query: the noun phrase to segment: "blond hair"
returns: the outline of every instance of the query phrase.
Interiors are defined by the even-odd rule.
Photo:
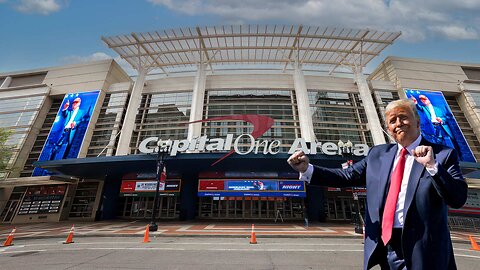
[[[385,111],[385,115],[386,115],[392,110],[399,107],[404,108],[406,108],[410,110],[414,116],[416,120],[419,120],[420,118],[415,104],[412,100],[408,99],[400,99],[391,102],[386,106]]]

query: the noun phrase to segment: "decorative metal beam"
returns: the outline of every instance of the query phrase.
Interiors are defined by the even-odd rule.
[[[206,62],[210,67],[213,73],[213,67],[211,63],[211,61],[208,54],[207,48],[203,39],[201,31],[199,27],[197,25],[196,29],[197,33],[199,36],[200,43],[202,50],[205,55],[207,61]],[[203,64],[202,62],[201,64]]]
[[[287,38],[291,37],[295,38],[295,34],[271,33],[227,33],[223,34],[213,35],[212,34],[206,35],[202,35],[203,39],[216,38],[231,38],[240,37],[238,38],[247,37],[270,37]],[[322,35],[302,35],[302,38],[323,39],[341,40],[352,41],[362,41],[361,38],[349,37],[336,36]],[[154,43],[170,41],[189,40],[200,38],[197,36],[182,36],[184,37],[166,38],[155,38],[151,40],[146,40],[142,43]],[[392,44],[395,38],[392,40],[363,39],[364,42],[379,43],[388,44]],[[120,44],[112,45],[111,48],[118,47],[135,45],[137,42],[128,42]]]
[[[329,72],[329,75],[331,75],[335,70],[339,66],[343,64],[346,59],[351,53],[352,50],[356,48],[358,44],[364,44],[363,43],[363,39],[370,31],[371,30],[367,30],[362,36],[361,40],[354,43],[354,44],[351,49],[349,53],[345,54],[338,64],[332,68]],[[360,53],[361,55],[362,51],[363,45],[361,45]],[[360,65],[362,64],[361,62]],[[355,64],[354,62],[353,64]]]
[[[162,63],[158,62],[158,59],[161,54],[162,53],[159,53],[156,58],[153,58],[151,54],[148,54],[149,57],[152,58],[152,62],[150,64],[143,66],[144,65],[140,62],[141,63],[143,68],[147,69],[147,74],[148,72],[152,66],[153,63],[157,63],[156,67],[160,68],[168,77],[168,72],[165,70],[160,66],[161,64]],[[150,52],[149,51],[145,46],[145,45],[141,43],[139,38],[138,37],[135,33],[131,33],[132,37],[137,41],[139,46],[146,52]],[[140,55],[139,57],[144,57]],[[147,64],[146,62],[145,64]],[[139,51],[140,53],[140,50]]]

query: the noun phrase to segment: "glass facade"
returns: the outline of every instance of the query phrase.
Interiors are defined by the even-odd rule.
[[[170,92],[166,93],[145,94],[142,96],[141,104],[138,110],[135,122],[135,128],[132,135],[131,146],[131,154],[138,154],[138,147],[141,141],[149,137],[158,137],[166,139],[183,139],[187,138],[188,129],[188,125],[185,125],[189,120],[192,101],[192,92]]]
[[[466,96],[471,97],[472,103],[470,103],[471,106],[474,112],[476,113],[477,119],[480,119],[480,92],[464,92]],[[476,149],[472,149],[477,160],[477,162],[480,161],[480,142],[478,139],[480,136],[480,131],[478,130],[477,129],[476,136],[477,139],[473,138],[472,137],[472,142],[468,141],[469,144],[474,144]]]
[[[99,116],[95,126],[95,128],[90,145],[88,149],[87,157],[106,156],[110,156],[114,155],[118,143],[119,135],[123,122],[126,109],[128,102],[128,91],[122,91],[124,92],[106,93]]]
[[[378,89],[374,89],[373,94],[373,100],[377,110],[377,113],[381,122],[382,127],[384,131],[385,141],[388,142],[393,142],[393,140],[388,134],[386,130],[385,123],[385,109],[388,104],[392,101],[399,99],[399,95],[397,91],[391,91]]]
[[[297,106],[294,96],[293,90],[251,89],[219,90],[211,89],[206,91],[204,109],[203,113],[205,118],[244,114],[262,115],[270,117],[275,120],[274,124],[271,129],[261,136],[259,140],[264,139],[269,141],[276,140],[280,140],[280,152],[287,152],[290,146],[299,135],[299,126]],[[236,137],[242,134],[250,134],[253,130],[252,124],[242,121],[216,121],[203,123],[202,134],[211,137],[224,137],[228,134],[232,134]],[[239,147],[244,150],[247,146]]]
[[[34,168],[33,163],[37,161],[39,157],[47,138],[55,119],[61,104],[63,96],[56,96],[54,97],[48,97],[52,99],[52,103],[41,128],[37,136],[33,146],[26,161],[23,169],[20,174],[21,177],[27,177],[32,175]]]
[[[477,138],[472,127],[466,118],[464,113],[461,109],[455,96],[445,96],[446,101],[450,108],[454,117],[464,136],[476,160],[479,161],[480,159],[480,143]]]
[[[479,109],[480,109],[480,92],[468,92],[468,94],[473,100],[474,104],[474,108]]]
[[[41,88],[15,90],[15,94],[12,98],[11,92],[7,91],[3,93],[0,92],[0,128],[12,131],[12,135],[7,140],[6,145],[13,147],[13,152],[8,165],[11,167],[17,158],[18,153],[23,145],[42,106],[46,98],[48,89],[45,87],[39,87]],[[0,175],[0,179],[8,175],[6,174]]]
[[[340,140],[345,142],[349,140],[354,144],[364,144],[373,145],[371,134],[367,127],[367,121],[364,109],[359,95],[355,93],[336,92],[321,90],[308,90],[309,103],[312,117],[314,131],[317,141],[327,141],[336,142]]]

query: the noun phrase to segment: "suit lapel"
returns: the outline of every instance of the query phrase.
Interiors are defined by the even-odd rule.
[[[382,209],[384,203],[387,185],[389,181],[395,157],[398,149],[398,145],[396,144],[388,150],[382,157],[381,165],[379,171],[380,175],[378,179],[382,180],[381,181],[381,182],[377,184],[379,185],[378,204],[377,204],[381,210]]]
[[[406,215],[415,195],[416,190],[418,186],[421,176],[425,169],[425,167],[419,163],[415,160],[414,159],[408,182],[407,190],[405,198],[403,213],[404,217],[404,223],[405,225],[405,221]],[[422,142],[421,140],[420,145],[429,145],[431,144],[422,137]]]

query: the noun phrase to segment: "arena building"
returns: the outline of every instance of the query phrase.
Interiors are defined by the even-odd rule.
[[[370,147],[392,141],[384,130],[384,108],[389,101],[406,97],[416,100],[422,119],[422,134],[429,139],[458,149],[462,169],[469,185],[469,199],[464,208],[450,211],[452,217],[477,218],[480,212],[479,168],[480,150],[480,64],[471,64],[388,57],[369,75],[364,73],[365,66],[398,38],[400,33],[350,29],[297,26],[268,26],[248,25],[186,28],[106,37],[101,39],[138,73],[130,77],[116,61],[110,60],[0,74],[0,127],[14,131],[6,144],[14,147],[8,169],[0,182],[0,222],[11,223],[69,220],[152,219],[152,212],[160,219],[276,220],[351,221],[355,213],[364,211],[365,188],[336,189],[305,186],[286,162],[289,153],[301,148],[312,154],[312,163],[332,167],[348,166],[367,154]],[[154,209],[154,196],[158,195],[158,207]],[[166,176],[162,175],[161,164],[165,164]]]

